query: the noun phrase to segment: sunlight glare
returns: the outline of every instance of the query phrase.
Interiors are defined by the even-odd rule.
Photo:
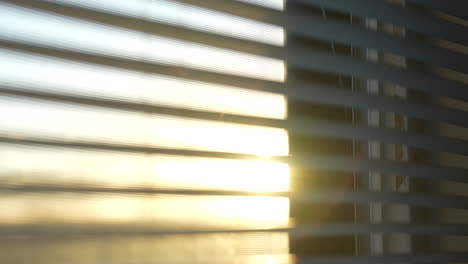
[[[216,112],[214,121],[189,119],[184,115],[169,116],[139,111],[128,111],[6,96],[0,97],[0,133],[17,137],[94,142],[98,144],[114,144],[164,148],[250,154],[264,158],[256,160],[236,160],[167,156],[155,154],[51,148],[7,146],[0,149],[0,184],[53,184],[67,186],[96,186],[108,188],[158,188],[191,190],[232,190],[253,192],[253,196],[205,195],[134,195],[119,193],[79,193],[67,192],[3,194],[0,198],[0,224],[53,224],[75,227],[99,225],[106,226],[121,225],[126,228],[145,227],[167,229],[253,228],[257,230],[289,226],[289,197],[254,196],[256,192],[288,192],[290,181],[288,164],[267,161],[270,156],[285,156],[289,155],[288,134],[285,129],[222,122],[224,115],[233,114],[279,119],[286,119],[286,99],[283,95],[249,90],[244,87],[229,87],[218,83],[237,85],[244,82],[222,82],[222,76],[231,75],[236,78],[255,79],[266,85],[285,82],[286,67],[284,61],[237,52],[89,22],[2,4],[0,8],[0,37],[7,40],[129,59],[138,63],[150,63],[155,67],[175,69],[167,76],[154,74],[167,71],[139,72],[114,64],[106,66],[67,61],[51,57],[0,50],[0,85],[43,91],[151,104]],[[102,0],[49,0],[72,5],[80,5],[116,13],[129,15],[198,30],[266,43],[280,47],[284,45],[284,28],[166,0]],[[185,78],[179,71],[181,67],[213,72],[219,74],[211,84]],[[288,254],[288,233],[272,233],[275,239],[259,242],[268,253],[269,247],[279,249],[280,254]],[[285,7],[282,0],[239,0],[281,10]],[[223,234],[224,247],[231,250],[241,244],[242,238],[231,239],[229,234]],[[220,244],[211,243],[209,250],[220,250]],[[274,258],[264,257],[265,263],[275,263]]]

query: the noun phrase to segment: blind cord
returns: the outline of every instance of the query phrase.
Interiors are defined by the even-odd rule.
[[[357,257],[359,250],[359,240],[357,234],[354,234],[354,241],[355,242],[354,249],[354,253]],[[355,202],[353,205],[354,224],[357,224],[358,220],[357,205]],[[353,160],[357,159],[356,158],[356,142],[354,138],[352,140],[352,152]],[[356,172],[357,171],[353,170],[353,191],[356,191],[357,183],[357,179]],[[355,118],[354,107],[351,107],[351,120],[353,127],[355,124]],[[340,73],[338,76],[338,85],[340,89],[343,88],[343,83],[342,76]],[[331,49],[333,55],[336,55],[336,50],[335,46],[334,41],[330,41],[330,45]],[[324,20],[328,20],[327,16],[326,11],[322,5],[321,10]],[[354,92],[354,76],[351,76],[351,91]],[[350,53],[351,57],[354,55],[353,48],[350,44]],[[353,17],[350,13],[350,24],[353,24]]]

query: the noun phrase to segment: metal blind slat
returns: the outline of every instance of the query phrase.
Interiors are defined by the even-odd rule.
[[[266,87],[259,88],[258,86],[246,87],[242,87],[255,91],[264,91],[276,93],[284,95],[289,98],[306,102],[327,104],[331,105],[351,107],[355,107],[363,109],[378,109],[384,111],[399,113],[424,120],[445,122],[466,127],[468,127],[468,118],[465,113],[466,112],[430,105],[413,103],[393,98],[389,98],[384,96],[377,96],[348,91],[341,89],[313,83],[305,84],[297,84],[289,89],[285,87],[276,87],[273,85]],[[52,99],[67,101],[66,98],[73,99],[64,94],[60,95],[46,92],[36,92],[33,87],[19,86],[14,87],[2,85],[0,87],[0,94],[41,99]],[[89,105],[94,105],[90,101]],[[194,70],[195,73],[200,71]],[[79,103],[79,100],[75,102]]]
[[[338,0],[292,0],[301,3],[322,6],[326,8],[343,12],[350,12],[356,15],[364,17],[377,18],[385,22],[401,26],[413,31],[423,33],[436,38],[439,38],[465,45],[468,45],[468,28],[445,21],[418,11],[393,6],[382,0],[358,0],[354,1]],[[204,1],[202,0],[190,0],[193,1]]]
[[[303,157],[273,156],[266,158],[262,158],[255,155],[233,153],[209,151],[178,149],[162,148],[142,146],[133,146],[118,144],[110,144],[102,142],[66,141],[47,139],[21,138],[2,135],[0,138],[1,143],[37,146],[65,148],[88,149],[95,150],[114,151],[132,153],[139,153],[196,157],[249,160],[258,160],[287,163],[294,167],[323,170],[328,171],[347,171],[370,172],[382,172],[384,176],[395,174],[413,177],[445,181],[454,181],[467,183],[467,178],[468,169],[461,168],[426,166],[406,162],[377,160],[362,160],[339,156],[319,155],[311,153]]]
[[[463,72],[468,72],[468,68],[463,61],[466,56],[428,45],[423,43],[400,39],[383,33],[373,32],[357,27],[331,21],[304,14],[296,14],[288,15],[267,9],[260,9],[255,6],[256,14],[251,17],[246,15],[251,13],[240,13],[234,9],[229,9],[230,13],[256,19],[263,22],[272,22],[267,19],[272,17],[271,12],[275,13],[274,17],[284,17],[282,22],[275,23],[291,32],[306,36],[356,45],[361,47],[378,48],[437,65],[443,66]],[[144,32],[193,42],[265,56],[280,58],[284,57],[283,52],[276,47],[269,45],[208,32],[199,31],[129,16],[118,15],[76,6],[70,6],[47,2],[34,2],[23,0],[18,1],[10,0],[1,0],[16,5],[36,9],[76,18]]]
[[[336,73],[365,78],[372,78],[390,82],[426,92],[436,95],[453,97],[459,99],[468,100],[468,93],[464,84],[439,78],[434,76],[417,72],[410,72],[391,66],[371,63],[344,56],[334,56],[323,52],[302,50],[304,52],[296,53],[291,60],[295,65],[309,69]],[[169,70],[161,71],[157,71],[157,68],[163,68],[157,64],[138,61],[116,57],[112,57],[100,54],[91,54],[58,48],[47,47],[30,44],[8,41],[10,40],[0,40],[0,47],[10,49],[66,59],[75,61],[91,63],[140,71],[162,74],[172,75]],[[232,86],[242,87],[243,83],[235,82]],[[180,72],[178,76],[184,76]]]
[[[88,236],[149,236],[172,235],[192,235],[205,234],[228,233],[254,233],[277,232],[287,233],[293,238],[298,238],[312,236],[334,236],[339,235],[366,234],[375,232],[388,233],[426,234],[430,233],[432,236],[451,235],[463,235],[468,234],[468,225],[444,224],[435,225],[419,224],[350,224],[346,223],[332,224],[325,224],[311,224],[290,228],[250,229],[234,229],[212,230],[165,230],[145,228],[119,226],[118,228],[102,226],[92,227],[83,227],[77,226],[72,229],[67,226],[62,227],[58,225],[54,227],[45,225],[24,225],[17,227],[0,228],[0,235],[10,236],[17,235],[28,235],[32,234],[38,237],[71,236],[75,235]]]
[[[468,209],[468,197],[452,195],[445,195],[410,193],[383,192],[333,191],[311,190],[306,193],[268,192],[250,192],[219,190],[200,190],[140,188],[135,188],[78,186],[35,185],[29,186],[25,184],[21,185],[11,185],[5,184],[0,186],[0,190],[6,191],[23,192],[37,192],[41,193],[54,192],[96,193],[115,193],[138,194],[164,194],[187,195],[237,196],[259,196],[288,197],[296,202],[307,203],[360,203],[365,204],[371,202],[377,202],[387,204],[404,204],[432,208],[445,208]]]
[[[100,107],[109,107],[117,109],[173,116],[185,118],[190,118],[239,124],[281,128],[290,130],[303,135],[310,136],[317,136],[335,138],[365,140],[376,140],[388,143],[396,143],[434,151],[437,151],[468,155],[468,141],[434,136],[428,136],[409,132],[399,131],[394,129],[362,127],[354,126],[347,124],[328,121],[312,120],[307,119],[301,120],[281,120],[268,118],[252,117],[230,114],[221,114],[214,112],[186,109],[136,103],[113,100],[107,100],[91,98],[49,94],[48,99],[90,105]],[[42,98],[48,98],[43,95]]]
[[[312,92],[311,84],[298,82],[296,87],[300,90],[293,89],[287,90],[282,83],[272,82],[251,78],[205,71],[176,66],[144,62],[124,58],[112,57],[100,54],[91,54],[82,52],[15,42],[4,40],[0,40],[0,47],[25,52],[66,59],[74,61],[101,65],[136,71],[140,71],[174,77],[226,85],[252,89],[260,91],[265,91],[281,93],[291,97],[314,101],[314,102],[321,101],[321,96],[315,96]],[[333,102],[337,105],[346,105],[359,107],[380,108],[387,110],[403,113],[423,119],[444,121],[466,126],[466,121],[463,112],[434,107],[430,110],[426,107],[422,107],[417,111],[407,111],[400,107],[403,103],[393,107],[392,99],[382,98],[381,102],[375,97],[361,97],[357,94],[353,95],[350,93],[341,93],[351,95],[354,100],[349,100],[348,96],[343,96],[344,101],[339,102],[339,94],[335,93],[327,88],[323,89],[317,86],[316,90],[320,90],[330,92],[328,101],[323,97],[324,102],[328,103]],[[463,85],[457,84],[457,89],[451,90],[453,92],[447,93],[447,87],[415,77],[415,81],[422,81],[430,86],[420,86],[421,89],[435,93],[444,95],[451,94],[454,96],[459,95],[459,99],[467,97],[468,93],[462,90]],[[363,71],[367,77],[366,70],[373,71],[375,76],[379,77],[379,69],[377,64],[365,63],[361,63],[366,69],[355,69],[356,65],[344,66],[355,71]],[[323,68],[334,70],[334,67],[340,64],[340,59],[328,63],[332,65],[325,65],[323,58],[316,58],[316,64]],[[395,78],[402,77],[398,75],[409,75],[405,71],[400,70]],[[388,67],[382,65],[380,69],[387,69]],[[327,54],[327,58],[334,58]],[[311,88],[311,92],[305,92]],[[408,81],[401,81],[407,84]],[[445,89],[438,89],[443,86]],[[362,100],[361,104],[357,99]]]
[[[430,8],[439,10],[447,13],[464,19],[468,19],[468,15],[467,12],[468,8],[467,4],[465,0],[451,0],[447,1],[433,0],[408,0],[411,2],[422,4],[427,7]]]
[[[468,258],[467,253],[448,253],[444,254],[407,254],[397,255],[375,256],[363,256],[343,257],[315,258],[298,258],[296,263],[301,264],[356,264],[367,263],[371,264],[376,263],[400,263],[404,262],[425,263],[434,263],[457,262],[466,262]]]

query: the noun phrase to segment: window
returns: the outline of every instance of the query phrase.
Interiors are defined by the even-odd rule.
[[[466,49],[468,32],[463,3],[410,0],[264,0],[37,0],[0,0],[0,240],[0,263],[101,263],[106,262],[139,263],[338,263],[467,262],[467,141]]]

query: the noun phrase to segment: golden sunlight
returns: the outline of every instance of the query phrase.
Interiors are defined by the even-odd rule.
[[[288,165],[276,162],[183,157],[100,151],[7,145],[0,148],[0,184],[54,184],[64,186],[86,186],[215,190],[234,190],[256,192],[284,192],[289,190],[290,178]],[[101,143],[253,154],[261,157],[289,155],[288,132],[282,129],[198,120],[45,101],[0,97],[0,134],[68,141],[89,141]],[[289,201],[287,197],[241,196],[94,194],[65,193],[18,193],[14,195],[4,194],[0,197],[0,224],[45,224],[71,226],[111,226],[115,224],[131,228],[145,226],[164,229],[191,229],[242,228],[263,229],[289,226]],[[34,87],[39,91],[73,94],[216,112],[281,119],[286,118],[286,100],[282,95],[244,90],[240,87],[231,87],[94,65],[62,61],[30,54],[0,50],[0,85],[16,85],[20,87]],[[0,37],[56,47],[66,47],[72,49],[164,64],[178,65],[275,82],[285,82],[285,66],[283,61],[234,52],[98,25],[29,10],[16,9],[6,5],[0,7],[0,15],[5,15],[5,22],[0,27]],[[239,36],[283,46],[284,34],[282,28],[243,19],[219,19],[223,14],[185,6],[164,0],[153,1],[135,1],[145,8],[147,3],[158,3],[148,15],[150,19],[157,19],[185,25],[185,21],[202,21],[192,27],[206,29],[212,20],[221,21],[215,32],[234,36],[243,30],[251,35]],[[288,254],[288,233],[271,233],[272,240],[265,233],[263,238],[247,238],[237,234],[216,235],[218,242],[214,243],[205,238],[204,246],[186,242],[194,240],[174,240],[173,255],[178,257],[177,247],[183,241],[186,247],[199,247],[190,254],[215,251],[231,253],[247,241],[256,241],[264,246],[264,258],[268,260],[267,254]],[[248,2],[282,8],[283,0],[241,0]],[[99,7],[99,1],[80,0],[75,3]],[[149,250],[166,250],[164,243],[160,243]],[[122,5],[113,4],[123,8],[128,1],[120,1]],[[231,32],[222,33],[223,28],[232,28]],[[113,0],[109,0],[105,2],[112,6]],[[169,16],[156,18],[157,14]],[[258,30],[248,30],[250,25]],[[55,0],[65,3],[69,0]]]

